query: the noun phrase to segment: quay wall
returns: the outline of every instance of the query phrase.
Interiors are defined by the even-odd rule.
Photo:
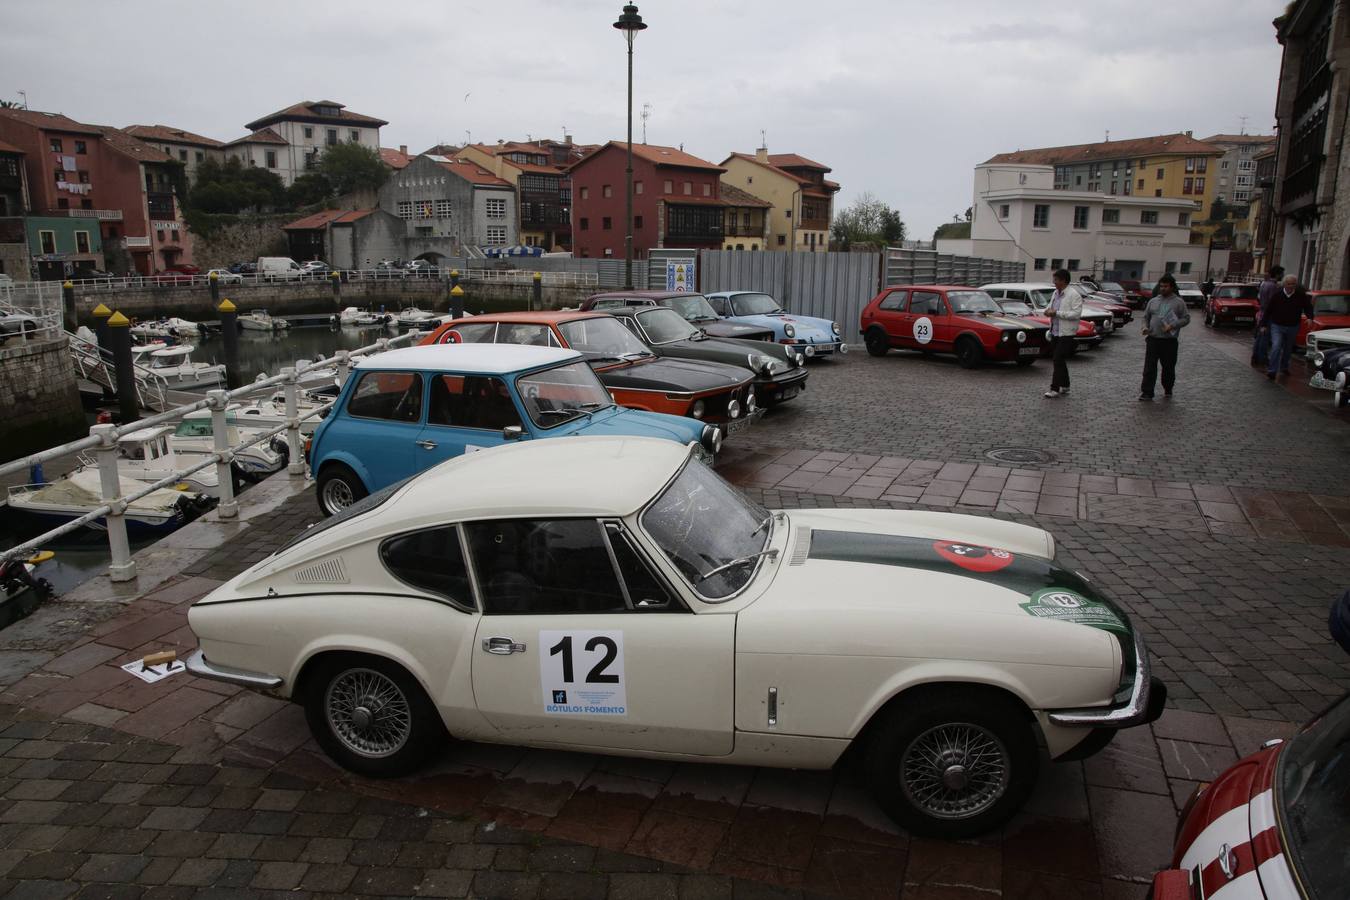
[[[219,286],[221,299],[230,299],[243,313],[253,309],[266,309],[274,316],[332,313],[346,306],[373,307],[385,306],[390,312],[412,304],[441,314],[449,310],[449,283],[431,280],[404,280],[347,282],[340,285],[340,298],[335,302],[330,284],[319,282],[278,282]],[[124,290],[76,290],[76,324],[66,323],[72,329],[79,324],[93,326],[92,310],[101,303],[133,320],[175,316],[195,321],[213,321],[220,318],[207,286],[165,286]],[[462,284],[466,311],[477,312],[525,309],[532,294],[532,285],[467,282]],[[544,286],[542,293],[543,307],[551,309],[575,306],[596,290],[592,287]]]
[[[68,347],[68,340],[64,335],[54,340],[36,341],[10,340],[0,348],[0,436],[0,460],[5,462],[88,435],[88,431]]]

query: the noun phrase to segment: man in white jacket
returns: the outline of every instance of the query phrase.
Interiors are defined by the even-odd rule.
[[[1053,276],[1055,291],[1048,309],[1051,324],[1048,338],[1051,344],[1053,359],[1053,372],[1050,388],[1043,396],[1047,398],[1058,398],[1068,394],[1070,387],[1067,359],[1074,347],[1083,305],[1082,297],[1077,290],[1069,286],[1070,274],[1066,269],[1058,269]]]

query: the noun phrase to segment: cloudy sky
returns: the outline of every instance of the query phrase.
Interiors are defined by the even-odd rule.
[[[1192,130],[1197,137],[1240,130],[1270,134],[1280,55],[1270,22],[1285,6],[1277,0],[1020,0],[948,0],[939,4],[900,0],[744,0],[639,0],[640,12],[650,27],[636,39],[634,110],[650,104],[647,137],[717,162],[733,151],[753,152],[764,130],[770,152],[797,152],[831,166],[845,204],[867,190],[899,209],[913,236],[923,238],[970,204],[972,166],[1000,151],[1075,143]],[[298,101],[330,99],[389,121],[381,143],[420,151],[435,143],[572,135],[581,143],[623,138],[625,57],[622,35],[612,28],[621,0],[548,0],[503,4],[446,0],[252,0],[163,2],[72,0],[57,14],[47,0],[4,0],[4,28],[0,30],[0,98],[15,99],[25,90],[29,106],[101,125],[166,124],[225,140],[243,135],[243,123]]]

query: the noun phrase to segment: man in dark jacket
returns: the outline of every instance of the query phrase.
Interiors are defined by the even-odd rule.
[[[1264,310],[1276,293],[1280,291],[1284,270],[1282,266],[1276,265],[1271,267],[1267,275],[1260,284],[1258,292],[1259,307],[1254,335],[1251,366],[1265,366],[1268,361],[1270,342],[1270,334],[1268,329],[1264,327],[1260,310]]]
[[[1293,347],[1296,341],[1301,318],[1306,315],[1310,323],[1315,321],[1311,298],[1299,284],[1296,276],[1291,274],[1284,277],[1281,290],[1275,292],[1262,308],[1262,329],[1269,329],[1271,341],[1267,378],[1273,381],[1278,373],[1290,374],[1289,365]]]

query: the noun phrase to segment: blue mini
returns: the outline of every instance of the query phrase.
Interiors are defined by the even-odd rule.
[[[704,294],[720,318],[735,323],[768,328],[774,332],[774,341],[789,346],[809,357],[848,352],[838,322],[788,313],[770,294],[748,291],[724,291]]]
[[[721,430],[691,418],[619,408],[579,352],[564,348],[497,344],[449,344],[400,349],[365,358],[354,367],[327,418],[316,428],[307,458],[316,479],[319,507],[325,515],[334,515],[367,495],[450,458],[515,441],[579,435],[626,435],[664,438],[685,444],[696,443],[709,462],[720,448]]]

